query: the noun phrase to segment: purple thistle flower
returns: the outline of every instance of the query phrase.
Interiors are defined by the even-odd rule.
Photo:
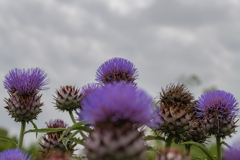
[[[229,149],[224,151],[224,156],[223,156],[225,160],[240,160],[240,142],[238,141],[239,142],[235,142],[232,147],[229,147]]]
[[[109,84],[87,95],[87,98],[82,101],[83,109],[81,113],[79,113],[80,120],[84,120],[89,122],[95,126],[99,123],[104,123],[108,124],[112,122],[114,123],[129,122],[133,124],[144,125],[149,125],[151,118],[153,104],[152,99],[145,91],[138,89],[134,85],[121,83],[114,84]]]
[[[45,90],[49,88],[44,88],[42,87],[50,83],[50,79],[46,79],[47,75],[42,69],[38,68],[33,68],[25,70],[26,69],[18,69],[16,68],[12,70],[6,75],[5,74],[4,86],[10,93],[14,93],[16,90],[21,95],[30,95],[34,93],[38,93],[41,90]]]
[[[225,137],[225,135],[231,135],[229,134],[235,131],[233,130],[236,126],[234,120],[234,119],[237,115],[238,110],[238,104],[234,96],[230,93],[226,92],[222,90],[216,90],[214,91],[206,92],[200,96],[198,101],[197,102],[197,108],[196,106],[197,112],[197,117],[199,117],[207,123],[207,121],[209,121],[209,125],[207,125],[207,129],[210,129],[212,125],[212,127],[217,127],[217,133],[215,131],[212,131],[216,133],[212,133],[214,134],[218,134],[223,131],[228,133],[222,135],[222,137]],[[231,127],[227,126],[229,125],[231,124]],[[222,129],[222,131],[219,130]]]
[[[138,74],[137,68],[129,61],[125,59],[121,58],[112,58],[101,65],[98,69],[96,75],[96,81],[100,82],[101,83],[116,82],[123,81],[127,82],[131,82],[133,83],[136,78],[137,78]]]
[[[67,126],[67,125],[63,120],[59,119],[54,119],[56,120],[50,120],[49,122],[45,122],[45,123],[47,126],[47,128],[66,128]]]
[[[42,152],[42,156],[46,159],[51,157],[48,157],[50,153],[54,151],[61,151],[63,156],[65,153],[72,155],[73,151],[74,151],[74,147],[72,147],[73,142],[68,141],[66,145],[63,144],[62,140],[60,140],[61,135],[62,137],[63,131],[59,131],[55,132],[48,132],[42,137],[44,141],[39,143],[42,148],[41,147],[40,152]],[[47,126],[47,128],[65,128],[68,126],[63,120],[59,119],[54,119],[56,120],[50,120],[50,121],[45,123]],[[67,134],[63,136],[65,138],[72,134],[73,133],[69,132]]]
[[[28,153],[26,153],[22,150],[18,148],[16,148],[12,149],[4,150],[4,151],[0,153],[0,160],[31,160],[32,155],[29,155],[28,157]]]
[[[217,114],[217,118],[223,118],[227,120],[230,119],[235,116],[239,109],[237,107],[238,104],[234,96],[230,93],[226,92],[222,90],[214,90],[216,91],[212,91],[202,94],[197,102],[198,107],[195,108],[200,112],[197,112],[197,116],[199,117],[203,117],[207,116],[208,117],[210,113],[216,112]]]
[[[81,98],[84,99],[86,98],[88,94],[100,88],[101,86],[99,84],[95,83],[91,83],[84,85],[81,90],[81,94],[80,92],[81,96]]]

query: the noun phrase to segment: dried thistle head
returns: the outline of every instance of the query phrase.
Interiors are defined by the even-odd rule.
[[[160,94],[160,98],[158,102],[157,103],[159,104],[160,108],[158,108],[154,111],[158,114],[160,120],[162,120],[159,124],[157,129],[159,133],[163,133],[166,137],[170,136],[174,137],[175,144],[185,140],[189,135],[190,126],[190,122],[194,113],[192,111],[194,107],[194,99],[193,95],[189,92],[184,84],[178,84],[176,85],[172,84],[168,85],[165,90],[162,87],[162,91]]]
[[[161,105],[168,106],[173,106],[177,104],[179,104],[178,108],[179,107],[183,107],[187,105],[194,100],[194,97],[187,88],[186,85],[182,84],[176,84],[178,85],[171,84],[170,85],[165,88],[167,89],[163,89],[162,87],[162,92],[160,92],[160,100],[157,102],[161,104]]]

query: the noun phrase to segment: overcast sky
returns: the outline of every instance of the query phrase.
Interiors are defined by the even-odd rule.
[[[197,99],[205,88],[214,85],[218,88],[234,94],[236,98],[240,101],[240,76],[239,72],[240,62],[240,0],[215,0],[211,1],[207,0],[162,1],[156,0],[85,0],[81,1],[75,0],[49,0],[45,1],[39,0],[0,0],[0,80],[4,81],[4,77],[12,68],[24,68],[39,67],[45,70],[51,82],[48,86],[50,90],[42,91],[42,101],[46,104],[42,107],[43,111],[35,122],[39,128],[45,127],[44,123],[50,119],[61,118],[71,125],[72,123],[68,113],[62,113],[55,110],[53,96],[56,89],[63,85],[75,85],[80,87],[88,83],[95,82],[96,71],[102,63],[114,57],[122,57],[134,63],[139,73],[138,86],[146,90],[153,98],[157,96],[161,88],[176,81],[181,74],[188,76],[194,74],[198,76],[202,82],[201,86],[189,87]],[[11,135],[19,135],[20,123],[15,123],[13,118],[8,115],[3,99],[0,103],[0,126],[8,129]],[[24,145],[37,141],[34,133],[29,133],[25,138]],[[2,99],[8,95],[2,84],[0,95]],[[240,138],[240,133],[233,135],[233,140]],[[28,124],[26,128],[31,130],[32,126]],[[228,137],[227,142],[233,143]]]

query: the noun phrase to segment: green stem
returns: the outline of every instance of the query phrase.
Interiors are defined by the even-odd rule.
[[[69,114],[74,124],[76,123],[76,119],[75,121],[72,111],[70,109]]]
[[[75,120],[71,109],[69,112],[69,114],[74,124],[76,123],[76,120]],[[87,137],[83,132],[79,130],[79,132],[84,139]]]
[[[23,121],[21,123],[21,128],[19,138],[18,144],[17,148],[22,148],[23,138],[24,138],[24,134],[26,123],[27,122]]]
[[[166,140],[165,143],[165,148],[168,149],[172,146],[171,145],[173,138],[171,133]]]
[[[189,156],[190,154],[191,149],[191,145],[187,144],[185,144],[185,152],[186,156]]]
[[[221,139],[219,135],[217,135],[216,139],[217,153],[217,160],[222,160],[221,153]]]

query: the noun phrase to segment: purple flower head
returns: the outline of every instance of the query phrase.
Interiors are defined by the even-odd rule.
[[[99,87],[100,89],[100,85],[96,83],[90,83],[85,85],[84,85],[81,90],[81,94],[80,92],[81,96],[81,98],[84,99],[86,98],[88,94],[98,89]]]
[[[0,153],[0,160],[31,160],[32,155],[29,155],[28,157],[28,153],[26,153],[22,150],[18,148],[16,148],[12,149],[4,150],[4,151]]]
[[[101,65],[98,69],[96,75],[96,81],[100,82],[101,83],[118,82],[120,81],[131,82],[133,83],[136,78],[137,78],[138,74],[137,68],[129,61],[125,59],[121,58],[112,58]]]
[[[205,125],[207,132],[208,130],[210,134],[220,135],[223,139],[227,136],[231,137],[231,133],[235,132],[236,125],[235,125],[237,121],[233,121],[237,115],[238,110],[238,104],[234,96],[230,93],[226,92],[222,90],[216,90],[214,91],[206,92],[199,97],[199,99],[196,103],[197,107],[195,107],[197,111],[196,113],[197,117],[199,117]]]
[[[228,147],[230,148],[224,151],[224,156],[223,156],[225,160],[240,160],[240,141],[236,142],[235,142],[232,147]]]
[[[88,121],[90,123],[95,126],[99,123],[117,123],[126,122],[134,124],[143,125],[149,125],[151,118],[153,104],[152,99],[144,90],[138,89],[134,85],[121,83],[117,83],[115,84],[109,84],[89,94],[86,99],[82,100],[84,107],[81,113],[79,113],[80,120]]]
[[[45,123],[47,126],[47,128],[66,128],[67,126],[66,122],[65,124],[63,120],[59,119],[54,119],[56,120],[50,120],[50,121]]]
[[[208,117],[212,115],[216,115],[218,120],[219,119],[222,118],[228,120],[235,116],[239,109],[237,108],[238,104],[234,96],[230,93],[226,92],[222,90],[217,90],[213,91],[207,92],[200,96],[198,101],[197,102],[198,107],[195,108],[198,110],[197,115],[197,117]]]
[[[4,86],[10,93],[14,93],[16,90],[21,95],[30,95],[36,93],[37,93],[41,90],[45,90],[49,88],[47,88],[42,87],[50,83],[50,79],[46,79],[47,75],[42,69],[38,68],[33,68],[25,70],[26,69],[18,69],[16,68],[12,70],[6,75],[5,74]]]

